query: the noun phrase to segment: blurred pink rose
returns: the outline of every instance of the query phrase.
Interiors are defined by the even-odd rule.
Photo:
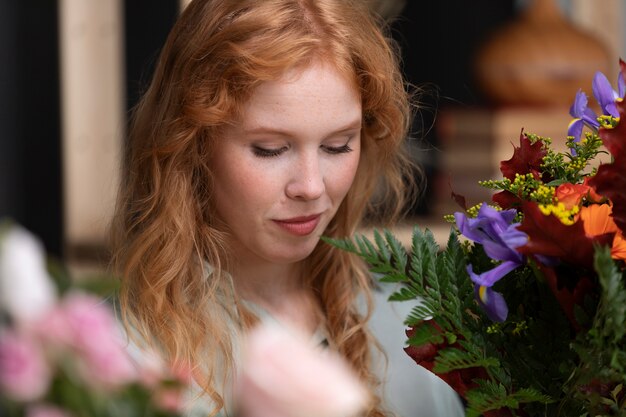
[[[176,387],[168,388],[164,387],[157,390],[154,394],[154,401],[157,406],[161,409],[173,413],[183,413],[185,405],[184,390],[180,387]]]
[[[185,395],[186,391],[193,381],[193,377],[191,367],[183,364],[176,364],[164,368],[161,378],[167,377],[172,382],[166,385],[162,385],[156,389],[154,396],[155,402],[161,409],[175,413],[183,413],[185,406]]]
[[[25,417],[70,417],[71,415],[64,410],[52,405],[44,404],[36,404],[38,405],[31,406],[26,410]]]
[[[54,309],[39,323],[38,332],[44,341],[53,349],[59,350],[70,349],[77,353],[77,366],[85,382],[93,386],[111,389],[135,381],[137,377],[137,372],[126,349],[120,330],[110,307],[102,300],[94,296],[80,293],[70,293],[65,296],[61,303]]]
[[[253,330],[249,338],[236,388],[236,399],[242,415],[249,417],[341,417],[354,416],[366,407],[368,399],[367,391],[344,361],[337,355],[329,351],[323,351],[275,326],[266,325]]]
[[[124,347],[121,332],[109,306],[100,299],[96,297],[79,293],[73,293],[64,298],[62,307],[72,335],[72,343],[82,356],[85,367],[84,371],[86,380],[105,387],[113,388],[134,381],[137,377],[135,368],[127,352]]]
[[[74,337],[73,332],[69,324],[62,304],[57,304],[43,317],[32,326],[33,331],[49,349],[53,351],[66,349],[73,344]]]
[[[9,398],[19,401],[30,401],[38,399],[45,394],[49,386],[51,377],[51,371],[39,347],[35,341],[23,335],[6,330],[0,337],[0,386],[2,390]]]

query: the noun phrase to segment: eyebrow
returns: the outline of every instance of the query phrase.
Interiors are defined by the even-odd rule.
[[[281,136],[293,136],[293,132],[286,130],[269,126],[258,125],[250,128],[243,128],[243,134],[271,134]],[[362,118],[358,118],[351,122],[346,124],[330,133],[327,137],[333,136],[342,133],[360,129],[362,126]]]

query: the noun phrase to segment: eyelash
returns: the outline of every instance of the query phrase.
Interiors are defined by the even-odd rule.
[[[276,149],[267,149],[256,146],[253,146],[253,152],[255,156],[263,158],[268,158],[278,156],[288,149],[287,147],[283,147]]]
[[[255,156],[263,158],[269,158],[278,156],[287,150],[288,150],[288,147],[283,147],[276,149],[267,149],[257,146],[253,146],[253,152]],[[347,144],[338,147],[322,146],[325,152],[332,155],[342,154],[351,152],[353,149]]]
[[[328,153],[333,155],[338,154],[348,153],[352,151],[353,149],[347,144],[337,147],[333,147],[323,146],[323,149]]]

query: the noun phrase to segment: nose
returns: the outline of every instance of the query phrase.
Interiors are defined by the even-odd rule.
[[[305,155],[299,159],[293,168],[293,173],[285,189],[287,196],[292,199],[299,200],[315,200],[321,197],[325,191],[325,186],[323,174],[320,164],[320,159],[318,155]]]

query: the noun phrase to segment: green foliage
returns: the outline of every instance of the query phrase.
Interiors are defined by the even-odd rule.
[[[513,389],[508,371],[502,363],[503,356],[491,342],[501,336],[489,334],[483,320],[484,315],[474,300],[474,290],[465,268],[469,258],[486,265],[490,263],[482,249],[460,244],[456,231],[451,230],[446,247],[442,251],[429,230],[422,231],[416,227],[413,232],[411,248],[409,253],[388,230],[374,232],[374,243],[363,236],[343,240],[323,239],[330,244],[356,254],[369,263],[372,271],[377,273],[381,282],[402,284],[390,297],[390,301],[419,301],[405,320],[406,325],[413,327],[414,331],[407,343],[411,346],[423,346],[429,344],[449,346],[438,350],[433,370],[437,374],[466,370],[485,369],[486,380],[467,381],[477,387],[470,390],[473,394],[468,397],[468,413],[472,410],[480,413],[505,406],[516,408],[519,403],[534,401],[546,402],[550,399],[546,395],[538,394],[532,387],[520,387]],[[438,327],[419,325],[432,320]],[[481,381],[486,381],[495,385],[475,385]],[[489,401],[485,400],[487,395],[491,396]]]
[[[373,232],[373,242],[363,236],[340,240],[324,239],[328,243],[358,255],[368,263],[380,282],[394,284],[398,288],[389,296],[390,301],[418,301],[404,322],[413,330],[406,344],[417,347],[435,346],[437,351],[433,359],[432,371],[439,375],[457,374],[467,390],[464,395],[467,416],[479,416],[488,411],[506,408],[514,412],[523,407],[525,415],[580,416],[591,410],[594,416],[625,416],[626,324],[626,280],[606,248],[597,248],[595,266],[602,289],[601,293],[588,299],[574,311],[582,324],[588,323],[590,331],[581,331],[573,343],[573,330],[542,273],[533,263],[512,272],[495,284],[494,290],[502,293],[509,306],[509,315],[505,323],[493,323],[487,319],[475,300],[473,285],[466,271],[468,262],[480,271],[492,268],[493,262],[479,245],[459,241],[455,228],[451,230],[446,247],[440,248],[430,231],[414,228],[410,250],[406,248],[387,230]],[[563,276],[581,271],[558,270]],[[604,391],[596,388],[596,381],[603,381]]]
[[[439,350],[437,360],[435,365],[433,371],[437,373],[446,373],[456,370],[473,368],[478,367],[482,367],[486,368],[493,367],[498,367],[500,364],[498,360],[492,357],[482,357],[482,352],[478,350],[471,352],[462,349],[452,348]]]
[[[583,178],[589,174],[585,171],[589,165],[590,161],[594,160],[598,154],[606,152],[601,151],[602,141],[598,134],[594,132],[585,132],[585,137],[580,140],[580,142],[575,142],[573,137],[567,137],[566,146],[575,151],[570,153],[559,153],[549,148],[547,154],[544,158],[542,166],[543,172],[547,174],[555,180],[547,185],[555,186],[568,182],[574,184],[582,182]]]
[[[466,411],[466,417],[477,417],[490,410],[497,410],[501,408],[518,409],[521,403],[526,403],[539,402],[545,404],[549,404],[552,400],[548,397],[533,389],[521,389],[513,393],[509,394],[504,386],[490,381],[480,381],[477,388],[467,393],[467,400],[470,405]]]
[[[575,374],[573,387],[571,395],[580,401],[589,403],[588,409],[595,415],[609,416],[626,415],[626,394],[623,389],[626,384],[626,279],[625,272],[618,270],[616,264],[612,261],[609,248],[601,247],[596,249],[595,264],[601,289],[600,300],[589,331],[579,334],[573,346],[580,358],[580,362]],[[584,387],[582,391],[576,387]]]

